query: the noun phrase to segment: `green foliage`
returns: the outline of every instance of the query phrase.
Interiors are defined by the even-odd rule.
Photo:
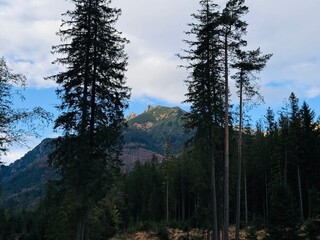
[[[144,221],[149,220],[158,221],[163,219],[164,205],[164,194],[162,190],[163,177],[160,173],[159,168],[159,162],[154,156],[151,160],[142,165],[138,161],[132,171],[133,172],[128,173],[125,179],[125,190],[127,198],[126,200],[129,214],[133,219],[130,221]]]
[[[169,240],[169,234],[166,226],[164,225],[160,225],[160,226],[157,231],[156,233],[158,238],[160,239],[158,240]]]
[[[120,212],[116,205],[114,204],[106,197],[100,201],[96,207],[94,207],[90,215],[89,220],[89,228],[95,230],[90,232],[90,239],[97,240],[109,239],[118,232],[119,232],[120,228],[121,219]]]
[[[311,215],[310,217],[315,217],[320,216],[320,190],[315,186],[314,186],[309,190],[308,194],[309,196]]]
[[[268,239],[272,240],[281,239],[298,239],[297,232],[297,214],[294,206],[288,203],[292,203],[292,195],[290,191],[287,187],[280,183],[276,184],[274,183],[271,190],[271,195],[270,204],[271,202],[270,211],[270,216],[268,230]]]
[[[191,16],[195,19],[195,23],[189,24],[191,30],[186,34],[194,36],[195,40],[185,40],[189,48],[183,52],[185,53],[178,56],[183,60],[186,60],[189,65],[183,66],[191,72],[187,81],[188,91],[186,95],[187,99],[185,102],[191,104],[190,109],[190,113],[187,114],[186,119],[187,121],[186,128],[200,130],[210,127],[212,123],[221,124],[223,121],[223,98],[224,90],[221,78],[221,66],[218,64],[221,57],[219,43],[220,31],[219,27],[220,21],[220,14],[218,10],[218,5],[213,2],[215,1],[200,1],[200,9],[198,13]]]
[[[64,225],[55,228],[62,232],[67,225],[70,235],[65,234],[63,238],[89,239],[88,217],[90,212],[106,194],[108,187],[112,186],[113,178],[119,171],[121,164],[119,159],[122,143],[122,132],[125,126],[123,111],[127,109],[130,89],[125,86],[125,74],[127,63],[127,57],[124,51],[124,45],[128,42],[114,26],[121,13],[120,10],[110,6],[111,2],[107,0],[87,1],[81,1],[73,0],[74,8],[63,15],[67,18],[62,24],[58,34],[64,43],[53,47],[53,53],[59,55],[55,62],[65,66],[64,71],[50,77],[59,85],[57,95],[61,99],[61,103],[58,107],[60,114],[55,122],[55,129],[63,130],[63,135],[54,141],[54,151],[50,156],[50,164],[58,169],[61,179],[57,182],[58,188],[55,189],[62,193],[62,205],[58,207],[58,211],[66,221]]]
[[[249,240],[257,240],[257,228],[254,226],[249,226],[248,228],[247,226],[246,233],[246,238],[244,239]]]

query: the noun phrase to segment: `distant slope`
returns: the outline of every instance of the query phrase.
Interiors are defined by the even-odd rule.
[[[124,135],[125,143],[122,158],[127,171],[134,165],[134,162],[138,160],[143,162],[150,159],[154,155],[161,159],[163,158],[165,146],[170,140],[172,147],[172,153],[177,154],[183,144],[191,135],[184,132],[183,124],[183,116],[186,112],[177,107],[171,108],[158,106],[153,108],[149,106],[142,114],[138,115],[132,114],[127,117],[128,127]],[[3,192],[0,196],[0,205],[4,205],[7,207],[14,208],[18,206],[23,207],[32,207],[42,197],[45,192],[45,183],[49,178],[53,178],[55,174],[54,170],[49,167],[47,163],[47,156],[52,150],[49,143],[51,139],[45,139],[36,147],[20,159],[11,164],[0,169],[0,182],[2,186]]]
[[[30,207],[38,201],[43,195],[45,191],[45,184],[48,179],[54,177],[54,171],[48,167],[47,160],[47,156],[51,149],[50,144],[49,146],[50,139],[46,139],[20,159],[9,165],[1,167],[0,174],[0,180],[2,189],[2,193],[0,199],[1,204],[11,208],[18,206],[23,207],[27,206]]]

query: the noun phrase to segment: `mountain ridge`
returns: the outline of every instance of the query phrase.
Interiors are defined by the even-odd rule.
[[[183,128],[184,122],[183,117],[186,112],[178,107],[173,108],[160,106],[148,106],[144,112],[140,114],[132,114],[127,120],[128,127],[124,133],[125,142],[121,158],[124,163],[124,171],[130,170],[134,165],[136,161],[144,162],[151,159],[154,154],[159,160],[163,159],[165,147],[169,142],[172,146],[173,154],[177,154],[184,143],[191,135],[186,133]],[[42,197],[45,192],[45,184],[48,179],[56,176],[55,171],[48,166],[47,161],[47,155],[53,150],[49,143],[53,139],[44,139],[41,143],[22,157],[9,165],[0,168],[0,182],[2,185],[3,193],[0,197],[0,204],[10,208],[18,206],[31,207]]]

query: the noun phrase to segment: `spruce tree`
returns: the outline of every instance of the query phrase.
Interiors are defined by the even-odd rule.
[[[61,113],[55,122],[55,129],[62,129],[63,135],[54,142],[56,149],[50,157],[50,163],[59,170],[61,178],[56,184],[58,190],[64,192],[59,209],[69,225],[69,234],[63,233],[67,237],[79,240],[89,239],[88,216],[95,205],[101,200],[112,183],[112,176],[119,170],[120,164],[119,156],[121,149],[122,132],[124,125],[123,111],[127,106],[127,101],[129,97],[129,89],[125,85],[125,78],[124,74],[127,64],[127,57],[124,51],[124,45],[128,42],[114,26],[121,12],[120,10],[110,6],[111,0],[87,0],[83,1],[73,0],[75,6],[74,10],[68,11],[64,14],[65,18],[58,33],[63,43],[53,47],[53,53],[58,55],[55,63],[65,66],[65,70],[48,78],[55,80],[59,87],[56,92],[62,102],[58,107]]]
[[[320,177],[319,171],[320,167],[319,158],[319,132],[317,129],[317,124],[315,120],[315,113],[309,106],[306,102],[303,102],[300,110],[301,124],[301,128],[300,139],[304,139],[300,142],[301,164],[304,170],[305,179],[306,185],[305,183],[306,189],[304,189],[305,199],[308,199],[308,211],[307,213],[309,218],[312,218],[315,209],[320,204],[314,204],[316,198],[314,198],[314,193],[320,190],[319,185],[320,181]]]
[[[289,117],[289,127],[288,131],[289,137],[289,168],[288,168],[291,185],[291,189],[295,190],[296,188],[295,194],[299,200],[299,204],[300,222],[303,223],[304,219],[303,204],[301,180],[301,164],[300,158],[301,154],[300,143],[301,121],[299,105],[299,99],[292,92],[289,97],[289,110],[290,108]]]
[[[210,0],[200,0],[200,9],[197,14],[192,15],[196,22],[188,25],[192,28],[187,34],[195,36],[195,40],[184,40],[191,48],[185,51],[185,55],[179,55],[181,59],[189,61],[186,67],[190,72],[189,78],[186,82],[188,86],[187,100],[185,102],[191,104],[190,111],[186,116],[186,128],[196,130],[194,139],[195,145],[201,148],[200,152],[204,153],[201,158],[205,173],[208,168],[209,163],[212,167],[211,169],[212,203],[207,203],[212,206],[213,228],[214,239],[218,239],[218,235],[216,185],[216,172],[215,168],[217,163],[217,155],[216,150],[219,143],[219,137],[223,121],[223,84],[221,76],[221,58],[219,41],[220,35],[220,14],[214,1]],[[207,159],[209,155],[211,159]]]

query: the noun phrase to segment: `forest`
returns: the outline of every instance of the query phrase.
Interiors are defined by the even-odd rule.
[[[115,26],[122,10],[112,7],[110,0],[71,0],[74,7],[63,14],[62,24],[57,33],[61,39],[61,44],[51,47],[56,60],[52,64],[64,66],[63,70],[45,78],[57,84],[56,95],[61,100],[57,108],[59,115],[54,121],[54,129],[59,130],[62,135],[49,142],[53,151],[48,157],[48,165],[56,171],[57,176],[46,183],[46,196],[33,209],[6,209],[0,205],[0,240],[69,240],[138,239],[134,234],[144,232],[151,234],[147,239],[210,239],[215,240],[264,239],[269,240],[288,239],[320,239],[320,119],[305,101],[301,102],[294,92],[287,96],[280,111],[268,108],[256,123],[251,120],[250,109],[264,101],[259,91],[259,76],[272,57],[272,53],[264,54],[261,48],[250,50],[250,43],[245,38],[249,23],[244,20],[249,11],[244,0],[227,0],[225,5],[219,5],[213,0],[199,0],[199,9],[195,9],[192,22],[186,25],[186,39],[182,39],[186,46],[184,50],[176,50],[182,66],[189,74],[187,79],[173,79],[186,82],[185,103],[191,107],[183,116],[185,130],[191,137],[182,144],[178,153],[173,150],[173,144],[169,135],[163,151],[163,159],[155,155],[143,164],[138,158],[133,168],[124,172],[121,157],[124,141],[123,134],[128,124],[124,115],[129,103],[131,88],[127,86],[125,73],[130,67],[125,47],[129,42]],[[37,135],[38,127],[46,127],[52,119],[52,114],[39,107],[29,110],[17,108],[13,101],[13,94],[23,98],[23,90],[26,86],[26,77],[11,70],[3,57],[0,62],[0,156],[6,154],[13,143],[24,143],[29,135]],[[181,231],[179,237],[174,234],[177,230]],[[237,99],[236,104],[230,99]]]

